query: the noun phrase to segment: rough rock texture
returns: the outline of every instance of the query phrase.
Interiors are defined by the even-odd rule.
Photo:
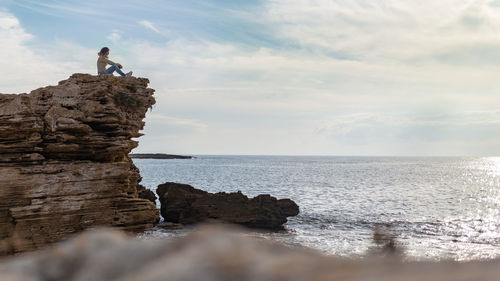
[[[155,204],[156,204],[156,196],[154,192],[149,189],[148,189],[142,185],[139,184],[137,187],[137,191],[138,195],[139,198],[146,199],[150,201]]]
[[[224,193],[224,192],[213,194],[195,188],[189,185],[169,182],[158,186],[157,191],[161,205],[161,214],[165,221],[184,224],[188,224],[200,222],[213,219],[233,223],[244,225],[250,227],[272,229],[281,229],[286,222],[288,216],[296,216],[299,212],[299,208],[291,199],[283,199],[279,200],[269,195],[260,195],[250,199],[240,192],[232,193]]]
[[[405,262],[392,258],[375,259],[370,257],[362,261],[344,260],[333,257],[326,257],[316,253],[302,249],[295,249],[273,244],[265,240],[256,240],[245,234],[218,228],[206,228],[194,232],[183,238],[173,242],[166,240],[133,240],[117,232],[106,230],[87,232],[54,248],[13,258],[0,260],[0,281],[50,281],[54,280],[77,281],[91,280],[122,281],[140,280],[145,281],[160,281],[164,280],[179,281],[201,281],[205,280],[230,281],[277,281],[284,280],[305,281],[309,280],[378,281],[422,281],[443,281],[498,280],[500,273],[500,260],[461,263],[455,262]]]
[[[125,78],[108,75],[100,77],[83,74],[74,74],[67,80],[61,81],[58,86],[51,86],[35,90],[28,94],[0,94],[0,255],[34,249],[42,245],[60,240],[70,234],[95,225],[117,226],[129,230],[140,230],[151,225],[160,218],[156,206],[149,201],[138,198],[137,185],[141,178],[138,170],[127,155],[138,143],[130,138],[140,137],[139,130],[143,128],[145,113],[155,102],[153,96],[154,90],[147,88],[148,80],[143,78]]]

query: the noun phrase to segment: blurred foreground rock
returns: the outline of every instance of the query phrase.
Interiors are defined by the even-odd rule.
[[[140,280],[145,281],[160,281],[165,280],[178,281],[232,281],[301,280],[388,281],[394,280],[409,281],[433,281],[498,280],[500,273],[500,261],[458,263],[454,262],[403,263],[393,259],[384,259],[355,261],[323,256],[310,251],[289,248],[271,243],[266,240],[258,240],[231,230],[214,227],[205,227],[193,232],[186,237],[172,242],[165,240],[139,240],[128,237],[118,231],[102,230],[87,231],[75,238],[45,250],[0,260],[0,281],[50,281],[54,280],[77,281],[91,280],[122,281]]]
[[[127,155],[138,143],[131,139],[141,136],[139,130],[143,128],[146,111],[155,103],[153,96],[154,90],[147,87],[149,81],[143,78],[104,76],[100,77],[84,74],[74,74],[69,79],[62,81],[58,85],[37,89],[28,94],[0,94],[0,255],[30,250],[62,239],[73,233],[95,225],[115,226],[129,230],[142,230],[160,219],[155,204],[138,197],[137,186],[141,178],[138,170]]]
[[[282,199],[278,200],[270,195],[260,195],[250,199],[240,192],[230,193],[221,192],[215,194],[200,190],[186,184],[181,184],[170,182],[158,186],[157,191],[161,205],[161,214],[166,221],[175,223],[188,224],[196,223],[211,220],[215,220],[243,225],[248,227],[270,229],[282,229],[284,224],[289,216],[295,216],[299,214],[299,207],[291,199]]]

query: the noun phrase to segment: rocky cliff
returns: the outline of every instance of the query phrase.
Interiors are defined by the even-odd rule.
[[[37,248],[42,245],[60,240],[70,234],[92,226],[100,225],[115,226],[128,230],[140,230],[151,225],[159,219],[158,209],[150,201],[138,198],[137,187],[141,178],[138,170],[127,155],[138,143],[131,139],[141,136],[139,130],[143,128],[146,111],[154,104],[153,89],[147,88],[148,80],[143,78],[104,76],[100,77],[83,74],[75,74],[57,85],[38,89],[28,94],[0,94],[0,254],[13,253]]]

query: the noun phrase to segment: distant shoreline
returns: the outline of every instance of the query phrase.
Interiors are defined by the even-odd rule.
[[[197,157],[191,156],[178,155],[168,154],[156,153],[152,154],[134,153],[130,154],[129,155],[130,158],[141,159],[194,159]]]

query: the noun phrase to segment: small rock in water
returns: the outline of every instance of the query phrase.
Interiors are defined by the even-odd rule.
[[[191,224],[211,220],[215,220],[243,225],[248,227],[268,229],[283,229],[283,224],[287,222],[287,217],[298,215],[299,211],[298,205],[290,199],[277,199],[267,194],[257,196],[253,198],[249,198],[240,192],[228,193],[222,192],[213,194],[193,187],[189,185],[169,182],[158,186],[157,192],[161,205],[161,214],[167,222],[171,222],[185,224]]]

